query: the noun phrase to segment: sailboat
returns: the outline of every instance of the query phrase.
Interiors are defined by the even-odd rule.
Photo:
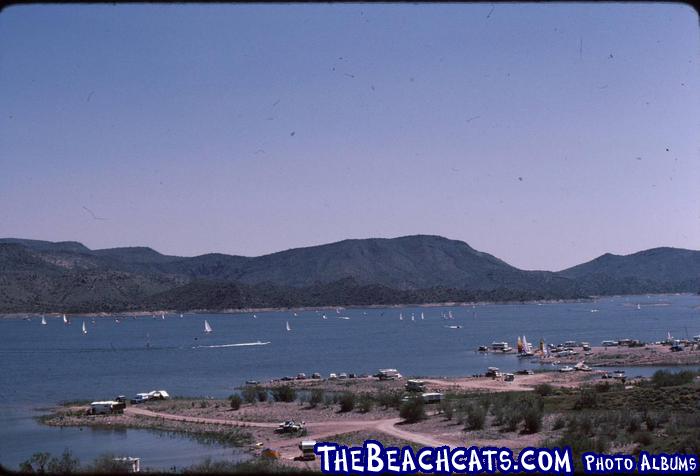
[[[453,315],[452,314],[451,310],[449,311],[448,312],[448,318],[450,319],[454,319]]]
[[[82,332],[85,336],[87,333],[87,327],[86,329],[85,321],[83,321],[82,326]]]
[[[413,312],[411,316],[411,321],[415,321],[415,315]]]
[[[180,314],[180,318],[184,318],[184,316],[181,312]]]
[[[63,319],[63,323],[67,325],[68,323],[69,325],[69,322],[65,314],[64,313],[62,317]]]
[[[293,314],[294,317],[298,317],[298,315],[295,311]]]
[[[257,315],[255,314],[254,313],[252,317],[254,318],[252,319],[257,319]]]
[[[425,313],[421,312],[421,320],[424,320],[424,314]]]
[[[287,331],[291,331],[291,329],[288,321],[286,321],[286,329]]]
[[[42,315],[41,325],[47,325],[47,320],[46,322],[45,316]]]
[[[403,320],[403,316],[401,312],[399,315],[399,320]]]
[[[212,328],[210,326],[207,320],[205,320],[204,323],[204,332],[206,333],[210,333],[212,332]]]
[[[162,313],[161,315],[161,319],[164,320],[165,320],[165,313]]]
[[[322,317],[322,319],[326,320],[327,318],[326,314],[323,314]]]

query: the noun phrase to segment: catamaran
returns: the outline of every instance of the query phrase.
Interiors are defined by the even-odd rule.
[[[286,329],[287,331],[291,331],[291,329],[288,321],[286,321]]]
[[[86,326],[85,321],[83,321],[82,326],[82,332],[85,336],[87,334],[87,330]]]
[[[204,323],[204,332],[207,333],[211,333],[212,331],[212,329],[207,320],[205,320]]]
[[[42,315],[42,317],[41,324],[43,325],[47,325],[47,320],[46,322],[45,316]]]

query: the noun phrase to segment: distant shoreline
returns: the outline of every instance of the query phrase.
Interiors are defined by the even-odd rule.
[[[559,299],[516,301],[494,301],[429,303],[415,304],[408,303],[400,304],[386,304],[335,306],[268,307],[258,308],[226,309],[196,309],[184,310],[162,309],[143,311],[120,311],[81,313],[65,313],[72,317],[101,318],[112,318],[122,316],[160,316],[163,312],[167,315],[192,314],[242,314],[264,312],[289,312],[318,311],[342,309],[400,309],[409,307],[422,308],[484,306],[489,305],[550,304],[594,302],[598,299],[604,298],[642,296],[693,296],[697,294],[690,292],[684,293],[653,293],[603,296],[593,296],[585,298],[569,299]],[[27,317],[61,317],[64,312],[14,312],[16,313],[0,313],[0,319],[21,319]]]

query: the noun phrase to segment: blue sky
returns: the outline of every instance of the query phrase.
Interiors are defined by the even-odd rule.
[[[683,4],[536,4],[362,5],[38,5],[9,7],[0,16],[0,236],[80,241],[92,248],[146,245],[168,254],[194,255],[213,251],[252,255],[352,238],[436,234],[463,241],[521,268],[558,270],[609,252],[624,254],[661,245],[700,249],[700,38],[697,13]]]

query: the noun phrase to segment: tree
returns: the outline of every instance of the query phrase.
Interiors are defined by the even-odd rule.
[[[241,397],[238,395],[232,395],[229,397],[230,405],[231,409],[235,411],[239,409],[241,405],[242,401]]]
[[[72,474],[77,472],[80,466],[79,459],[73,455],[67,447],[63,452],[60,458],[53,457],[48,464],[48,472],[54,474]]]
[[[424,409],[424,403],[421,397],[416,398],[412,398],[402,404],[400,408],[399,413],[400,417],[404,419],[408,423],[414,423],[423,419],[426,417]]]

